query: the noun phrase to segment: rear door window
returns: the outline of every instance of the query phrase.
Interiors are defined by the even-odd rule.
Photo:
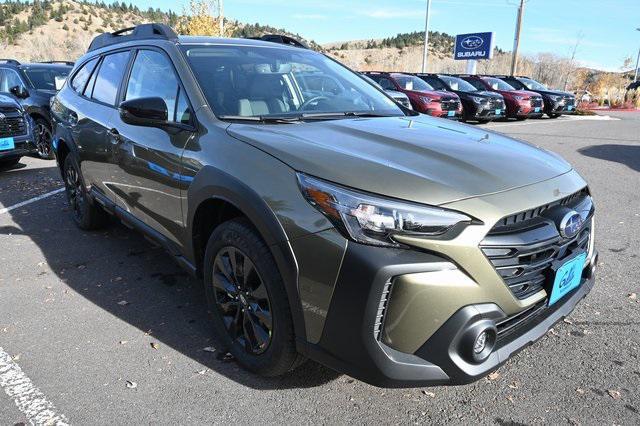
[[[98,71],[91,98],[109,105],[115,105],[117,95],[129,58],[129,51],[124,51],[111,54],[105,56]]]
[[[74,90],[79,93],[82,93],[90,76],[96,65],[98,61],[98,58],[94,58],[83,65],[78,71],[73,78],[71,85]]]

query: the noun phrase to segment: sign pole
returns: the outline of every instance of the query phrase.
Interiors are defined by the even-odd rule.
[[[466,74],[472,75],[476,75],[477,73],[477,60],[473,59],[471,59],[466,61]]]

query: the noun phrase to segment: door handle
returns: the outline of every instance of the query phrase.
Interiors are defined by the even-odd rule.
[[[119,131],[115,128],[113,128],[109,130],[109,134],[111,137],[112,142],[113,144],[117,144],[121,142],[121,137]]]

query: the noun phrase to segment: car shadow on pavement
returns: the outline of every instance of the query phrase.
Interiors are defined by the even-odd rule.
[[[593,145],[579,149],[578,151],[583,155],[599,159],[621,163],[636,171],[640,171],[640,145],[602,144],[604,145]]]
[[[6,213],[12,217],[13,224],[5,223],[0,229],[1,234],[20,234],[28,236],[42,252],[50,269],[64,284],[95,305],[138,329],[134,337],[136,342],[144,345],[143,350],[167,350],[163,345],[191,358],[214,372],[254,389],[283,389],[315,387],[337,379],[339,374],[312,361],[308,361],[289,374],[276,378],[265,378],[254,375],[242,369],[233,361],[214,350],[202,281],[192,278],[179,267],[165,251],[152,245],[143,236],[114,220],[103,230],[91,232],[80,231],[73,223],[64,192],[54,196]],[[118,350],[120,340],[135,341],[129,336],[114,336],[112,351]],[[9,202],[9,191],[0,191],[0,203]],[[156,349],[150,345],[150,341],[159,343]],[[32,265],[45,271],[47,266]],[[104,330],[109,335],[117,332]]]

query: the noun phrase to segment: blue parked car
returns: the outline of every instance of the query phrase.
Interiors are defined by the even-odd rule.
[[[33,135],[34,123],[32,119],[25,111],[19,102],[11,95],[0,94],[0,167],[4,168],[12,166],[18,163],[21,157],[25,155],[36,154],[37,150]]]

